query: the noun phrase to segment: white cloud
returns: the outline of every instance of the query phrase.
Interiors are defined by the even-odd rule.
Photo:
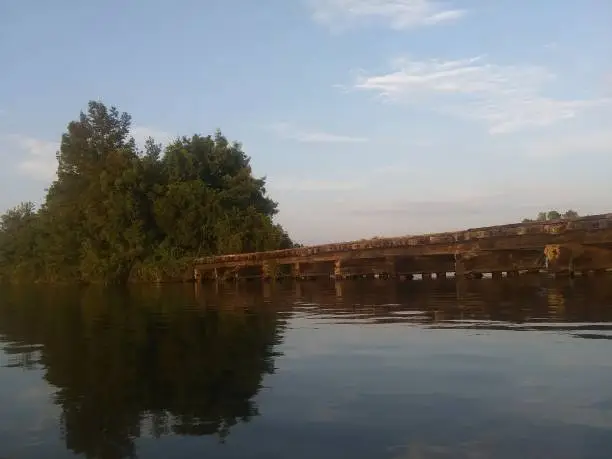
[[[529,143],[526,148],[527,154],[531,156],[545,159],[553,157],[557,157],[573,155],[594,154],[602,154],[612,156],[612,128],[606,130],[590,131],[585,131],[573,133],[563,134],[533,141]]]
[[[54,180],[57,168],[57,161],[53,158],[32,158],[21,161],[18,165],[18,169],[25,175],[37,180],[48,181]]]
[[[8,138],[15,146],[27,154],[19,160],[17,166],[18,170],[23,174],[37,180],[43,180],[47,181],[52,180],[55,176],[57,168],[57,164],[56,153],[59,148],[59,143],[37,139],[20,135],[10,135]]]
[[[334,134],[326,132],[298,128],[288,123],[273,123],[270,127],[275,133],[281,137],[303,143],[356,143],[365,142],[369,139],[362,137],[351,136]]]
[[[23,135],[14,134],[7,136],[9,142],[24,153],[17,163],[17,169],[22,174],[36,180],[46,181],[50,181],[55,178],[57,169],[57,163],[56,154],[60,146],[58,142],[46,141]],[[163,131],[143,126],[136,126],[132,128],[131,133],[138,145],[142,147],[145,141],[149,136],[154,138],[158,142],[165,144],[172,139],[171,135]]]
[[[558,42],[554,41],[547,43],[544,45],[544,49],[549,50],[556,50],[560,47],[559,46]]]
[[[574,209],[583,214],[608,211],[609,205],[605,198],[611,188],[606,184],[588,187],[569,187],[563,182],[555,183],[554,178],[541,183],[523,183],[519,184],[503,181],[497,186],[491,185],[481,185],[472,189],[467,189],[457,195],[442,194],[430,196],[424,199],[418,196],[404,198],[374,199],[361,199],[352,206],[346,206],[341,210],[354,216],[376,218],[380,224],[389,223],[389,227],[394,227],[393,219],[406,217],[413,219],[416,225],[424,224],[419,230],[415,227],[409,231],[427,231],[427,225],[439,222],[440,226],[430,230],[453,230],[455,225],[469,227],[468,221],[480,221],[482,225],[491,225],[499,223],[510,223],[535,214],[543,209]],[[398,230],[391,230],[390,234]]]
[[[270,179],[268,185],[269,190],[288,191],[304,191],[308,192],[331,191],[350,191],[364,187],[364,183],[359,181],[335,180],[322,180],[300,179],[294,179],[286,178],[284,179],[276,180]]]
[[[377,20],[387,24],[394,29],[406,29],[421,26],[426,26],[455,21],[465,15],[465,10],[451,8],[446,2],[434,0],[310,0],[314,19],[318,22],[334,28],[340,28],[360,23]]]
[[[604,91],[607,93],[612,94],[612,72],[610,72],[610,73],[604,76]]]
[[[55,155],[59,148],[59,143],[37,139],[20,135],[10,135],[9,138],[18,146],[33,155],[38,157],[51,156],[55,157]]]
[[[144,126],[132,126],[131,130],[131,134],[134,139],[139,146],[142,147],[147,139],[151,136],[157,143],[167,144],[171,142],[174,136],[162,130],[150,127]]]
[[[393,63],[393,71],[377,75],[358,76],[354,84],[355,89],[372,91],[387,100],[412,104],[421,104],[437,102],[436,110],[453,115],[477,120],[487,124],[491,134],[507,133],[530,127],[539,127],[551,125],[559,121],[575,117],[579,112],[591,108],[611,105],[612,99],[560,99],[548,97],[542,93],[546,85],[557,77],[543,67],[524,65],[513,66],[487,63],[483,56],[462,60],[424,60],[396,59]]]

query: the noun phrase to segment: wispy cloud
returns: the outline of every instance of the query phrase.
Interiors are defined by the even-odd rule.
[[[585,203],[593,203],[595,208],[602,205],[606,198],[594,199],[594,196],[605,196],[606,184],[589,189],[568,188],[562,183],[556,183],[553,178],[542,183],[527,182],[518,184],[505,182],[499,184],[481,185],[455,195],[440,195],[425,199],[415,196],[411,198],[392,198],[385,200],[382,206],[379,200],[361,199],[358,205],[348,205],[342,210],[352,215],[380,217],[407,216],[416,218],[432,219],[439,218],[448,222],[450,218],[460,221],[464,217],[472,215],[492,216],[505,214],[517,218],[535,214],[541,209],[554,208],[563,209],[574,208],[581,211]],[[500,207],[500,201],[505,204]]]
[[[156,128],[144,126],[133,126],[131,129],[131,134],[134,139],[138,145],[142,147],[147,139],[151,136],[157,143],[167,144],[172,141],[174,136],[165,131]]]
[[[290,123],[281,122],[270,125],[269,128],[275,132],[280,137],[304,143],[355,143],[366,142],[368,139],[364,137],[352,136],[335,134],[322,131],[299,128],[290,124]]]
[[[556,50],[560,47],[559,46],[558,42],[554,41],[553,41],[546,43],[543,47],[545,48],[543,49],[554,51],[552,50]]]
[[[49,181],[54,179],[57,169],[57,161],[56,154],[60,146],[58,142],[43,140],[28,136],[17,134],[12,134],[5,137],[9,145],[21,153],[16,166],[18,171],[22,174],[36,180]],[[167,132],[149,127],[143,126],[134,126],[131,130],[131,134],[139,146],[143,146],[145,141],[148,137],[152,137],[158,142],[166,144],[172,140],[173,136]]]
[[[57,168],[57,163],[56,154],[60,145],[56,142],[47,141],[21,135],[11,135],[7,138],[15,147],[24,153],[17,164],[17,169],[24,175],[37,180],[51,180],[55,175]]]
[[[447,2],[433,0],[309,0],[315,21],[335,29],[348,27],[354,25],[372,22],[381,22],[395,29],[405,29],[423,26],[428,26],[455,21],[464,16],[465,10],[452,8]]]
[[[607,93],[612,94],[612,72],[611,72],[604,76],[604,91]]]
[[[288,178],[277,180],[270,178],[268,186],[271,190],[288,191],[304,191],[309,192],[332,191],[350,191],[363,188],[364,184],[360,181],[334,180],[297,179],[288,179]]]
[[[533,141],[528,144],[525,150],[529,156],[546,159],[553,157],[557,157],[574,155],[597,154],[607,155],[612,157],[612,126],[610,129],[600,130],[587,130],[579,132],[563,134]]]
[[[28,136],[17,134],[13,134],[6,137],[10,145],[21,152],[17,165],[17,170],[22,174],[33,179],[43,181],[49,181],[54,179],[57,169],[57,161],[56,154],[60,146],[58,142],[43,140]],[[152,128],[143,126],[136,126],[132,128],[131,133],[138,145],[142,147],[145,141],[148,137],[152,137],[158,142],[165,144],[172,140],[172,136],[166,132]]]
[[[546,96],[543,91],[547,84],[557,76],[543,67],[524,65],[500,65],[488,63],[483,56],[461,60],[424,60],[397,59],[393,61],[391,71],[383,74],[358,76],[353,85],[355,89],[375,92],[384,99],[411,104],[426,103],[438,110],[452,115],[470,118],[486,123],[491,134],[512,132],[526,128],[547,126],[562,120],[575,117],[580,111],[612,104],[612,99],[559,99]]]

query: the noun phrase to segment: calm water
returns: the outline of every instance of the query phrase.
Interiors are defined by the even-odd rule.
[[[536,278],[472,281],[456,284],[452,281],[409,282],[367,281],[229,285],[196,289],[192,286],[148,287],[127,290],[3,288],[0,292],[0,457],[5,458],[288,458],[413,459],[434,458],[610,458],[612,454],[612,277],[558,281]]]

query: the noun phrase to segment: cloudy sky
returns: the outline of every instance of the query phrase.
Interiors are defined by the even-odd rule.
[[[309,243],[384,235],[396,235],[511,222],[549,208],[574,208],[583,214],[612,211],[612,3],[607,0],[153,0],[86,2],[73,0],[0,1],[0,208],[4,209],[23,200],[40,201],[55,172],[55,154],[62,131],[90,99],[99,99],[133,115],[135,137],[139,140],[151,135],[164,142],[178,134],[211,133],[218,127],[230,138],[242,142],[257,174],[267,176],[270,195],[281,204],[278,219],[296,239]]]

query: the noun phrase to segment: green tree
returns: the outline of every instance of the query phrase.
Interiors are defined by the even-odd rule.
[[[179,137],[164,149],[151,138],[140,151],[131,135],[131,116],[99,102],[89,102],[87,113],[81,113],[78,119],[69,123],[58,153],[57,179],[50,186],[43,206],[37,212],[29,202],[9,211],[3,216],[0,231],[0,274],[4,279],[32,281],[124,282],[130,279],[149,280],[175,276],[186,269],[192,257],[225,253],[265,250],[291,247],[292,243],[286,232],[272,220],[277,211],[277,204],[266,195],[265,178],[253,177],[249,159],[238,142],[229,142],[219,130],[208,136]]]
[[[578,212],[575,211],[570,209],[571,210],[568,210],[563,214],[563,218],[568,219],[580,218]]]
[[[9,210],[0,217],[0,279],[13,280],[20,277],[36,277],[37,269],[38,248],[40,233],[39,219],[34,204],[30,202],[24,202]]]
[[[523,223],[538,221],[545,221],[563,219],[570,219],[579,218],[579,213],[573,210],[568,210],[562,214],[556,210],[551,210],[547,212],[539,212],[535,220],[527,218],[523,219]]]

